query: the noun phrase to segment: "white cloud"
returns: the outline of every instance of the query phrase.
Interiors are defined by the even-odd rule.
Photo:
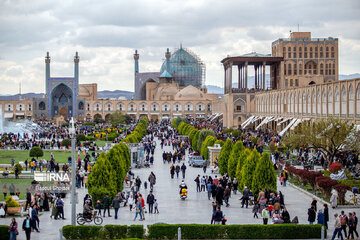
[[[182,42],[183,46],[189,48],[201,57],[207,68],[207,84],[223,85],[223,68],[219,62],[228,55],[236,55],[250,52],[271,53],[271,42],[279,38],[288,36],[289,30],[296,31],[298,23],[301,31],[311,31],[314,37],[326,37],[331,36],[339,38],[340,64],[340,73],[345,74],[359,72],[360,58],[360,23],[358,13],[360,9],[360,2],[356,0],[343,1],[339,0],[331,1],[320,0],[290,1],[284,0],[278,1],[226,0],[222,1],[214,0],[139,0],[135,1],[117,0],[102,1],[82,0],[73,1],[69,0],[60,1],[32,0],[2,0],[0,4],[0,79],[2,86],[0,94],[18,93],[18,85],[13,83],[22,82],[22,91],[43,92],[45,75],[44,56],[48,50],[52,56],[51,71],[53,76],[73,76],[73,56],[77,50],[80,56],[80,83],[97,83],[100,90],[113,89],[133,90],[134,69],[133,54],[136,48],[140,54],[140,71],[159,71],[167,46],[171,51]]]

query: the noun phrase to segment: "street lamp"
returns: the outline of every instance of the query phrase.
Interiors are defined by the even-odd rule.
[[[75,159],[75,140],[76,138],[75,133],[74,120],[72,116],[70,123],[71,123],[71,127],[69,130],[70,135],[71,139],[72,153],[72,158],[71,165],[72,169],[71,192],[71,223],[74,227],[76,224],[75,220],[76,218],[76,201],[75,197],[76,181],[76,173],[75,168],[76,170]]]

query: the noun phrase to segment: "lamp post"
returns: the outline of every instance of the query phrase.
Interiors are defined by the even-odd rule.
[[[70,135],[71,139],[72,153],[72,159],[71,163],[72,171],[71,178],[72,176],[71,185],[71,223],[74,227],[76,224],[75,220],[76,218],[76,201],[75,197],[76,181],[76,173],[75,168],[76,170],[75,157],[75,144],[76,144],[75,140],[76,138],[75,133],[74,120],[72,116],[70,123],[71,121],[71,127],[69,130]]]

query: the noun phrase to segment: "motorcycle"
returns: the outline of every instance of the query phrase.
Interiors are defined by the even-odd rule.
[[[187,197],[187,189],[186,188],[182,188],[180,194],[180,198],[181,200],[185,200]]]

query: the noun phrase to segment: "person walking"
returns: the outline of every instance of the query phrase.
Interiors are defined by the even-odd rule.
[[[143,221],[142,210],[142,206],[140,197],[137,198],[136,209],[136,213],[134,218],[134,222],[139,214],[140,220],[141,221]]]
[[[154,212],[155,214],[159,214],[158,205],[158,203],[156,199],[154,199]]]
[[[328,205],[326,204],[322,205],[324,206],[324,210],[323,211],[325,219],[325,228],[328,229],[329,214],[329,212]]]
[[[118,195],[114,198],[112,202],[112,206],[114,209],[115,213],[114,218],[117,219],[118,217],[118,211],[120,207],[121,200],[120,197],[120,193],[118,193]]]
[[[359,235],[356,229],[357,229],[358,219],[355,212],[353,212],[353,216],[355,225],[354,228],[354,232],[357,238],[359,238]]]
[[[140,190],[141,185],[141,181],[139,176],[138,175],[135,181],[135,183],[137,190],[136,188],[136,192],[139,192]]]
[[[348,215],[348,226],[349,226],[348,239],[354,239],[354,235],[355,221],[351,212]]]
[[[108,212],[108,217],[111,217],[110,212],[110,201],[109,194],[107,193],[104,198],[103,201],[103,206],[104,210],[103,213],[103,217],[105,217],[105,213],[107,209]]]
[[[23,222],[22,228],[25,232],[26,236],[26,240],[30,240],[31,235],[31,231],[33,224],[29,214],[27,214],[27,215]]]
[[[316,217],[316,213],[314,209],[314,206],[311,206],[308,210],[308,220],[310,225],[312,225],[315,221]]]
[[[63,211],[64,204],[63,200],[62,200],[60,195],[59,195],[57,200],[56,201],[56,205],[57,211],[55,216],[54,219],[57,220],[58,216],[61,215],[62,219],[66,219],[64,217],[64,209]]]
[[[10,240],[16,240],[16,237],[19,233],[17,227],[18,229],[18,225],[15,218],[12,218],[12,220],[9,227],[9,230],[8,230],[10,234]]]
[[[207,187],[208,199],[209,201],[212,195],[212,184],[209,180],[206,186]]]
[[[199,175],[195,178],[194,182],[195,181],[197,186],[196,190],[197,192],[201,192],[200,181],[200,175]]]
[[[227,208],[228,207],[230,206],[229,201],[230,196],[231,194],[231,190],[229,186],[227,184],[224,191],[224,200]]]
[[[204,175],[201,179],[201,191],[204,191],[205,193],[206,183],[206,179]]]
[[[288,179],[288,174],[285,168],[284,170],[281,174],[281,176],[283,180],[283,186],[286,187],[286,183]]]
[[[203,171],[205,175],[207,167],[206,163],[204,163],[203,167]]]
[[[337,194],[335,190],[333,190],[332,193],[330,200],[332,208],[335,209],[337,206]]]
[[[340,219],[339,220],[338,215],[336,212],[334,215],[335,221],[334,225],[335,229],[333,233],[332,240],[334,240],[336,236],[336,235],[341,236],[339,237],[343,240],[342,232],[340,231],[342,231]]]
[[[233,192],[236,196],[238,187],[238,182],[236,178],[234,177],[232,184],[233,190]]]
[[[181,169],[183,178],[184,180],[185,176],[186,167],[184,162],[181,167]]]
[[[34,205],[32,211],[31,215],[31,219],[33,223],[33,227],[35,231],[36,229],[36,232],[40,232],[38,228],[39,228],[39,220],[38,216],[37,207],[38,206]]]
[[[131,212],[135,201],[133,197],[133,195],[131,192],[130,195],[128,199],[127,200],[128,205],[129,205],[130,210]]]
[[[344,237],[347,238],[347,225],[348,219],[346,215],[345,216],[344,211],[341,211],[341,215],[339,217],[341,225],[341,228],[344,233]]]
[[[216,210],[214,214],[214,223],[217,224],[221,224],[223,216],[223,213],[218,206],[217,208],[216,206]]]
[[[179,177],[180,167],[179,165],[176,165],[175,170],[177,178]]]
[[[269,217],[268,206],[267,206],[262,210],[261,215],[263,219],[263,224],[266,225],[267,225]]]
[[[170,169],[171,179],[173,179],[175,174],[175,168],[173,164],[170,166]]]
[[[246,208],[248,208],[248,203],[250,194],[250,190],[246,187],[248,186],[245,186],[243,192],[242,200],[242,204],[241,208],[245,207],[244,206],[244,204],[246,204]]]
[[[153,213],[153,207],[155,198],[153,194],[152,195],[152,191],[150,191],[149,195],[147,197],[147,202],[149,210],[149,213]]]

